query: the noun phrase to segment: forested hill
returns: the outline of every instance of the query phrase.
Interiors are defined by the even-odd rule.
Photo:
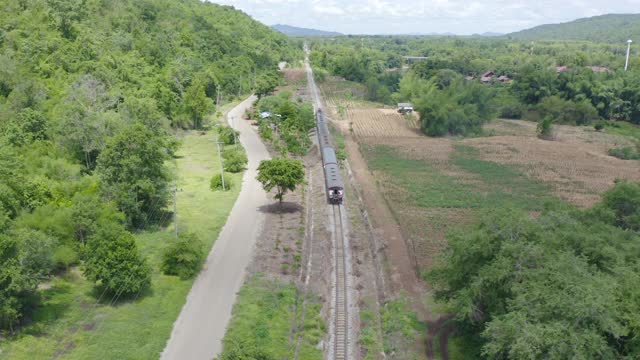
[[[513,33],[506,36],[513,39],[530,41],[537,40],[580,40],[604,43],[625,43],[629,38],[640,42],[640,14],[610,14],[593,17],[580,19],[566,23],[542,25],[534,28]]]
[[[166,165],[177,148],[170,128],[200,128],[206,123],[207,115],[216,112],[216,100],[229,101],[276,77],[277,62],[302,58],[301,50],[286,37],[233,8],[194,0],[1,0],[0,5],[0,280],[0,336],[4,329],[14,329],[26,312],[34,308],[38,283],[71,266],[81,264],[86,278],[112,292],[125,293],[138,292],[149,284],[148,270],[130,233],[159,223],[169,198],[169,186],[172,176]],[[121,264],[118,271],[109,270],[114,264]]]

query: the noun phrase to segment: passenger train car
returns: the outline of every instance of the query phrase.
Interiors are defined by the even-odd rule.
[[[322,157],[326,186],[326,191],[328,202],[332,204],[342,204],[344,192],[344,184],[341,177],[338,163],[334,147],[331,145],[328,125],[321,109],[316,110],[317,132],[320,151]]]

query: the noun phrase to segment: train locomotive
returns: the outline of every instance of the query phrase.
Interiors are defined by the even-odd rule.
[[[324,170],[326,187],[327,199],[330,204],[342,204],[344,192],[344,184],[340,174],[340,172],[335,150],[330,141],[330,135],[327,122],[321,109],[317,109],[316,114],[318,142]]]

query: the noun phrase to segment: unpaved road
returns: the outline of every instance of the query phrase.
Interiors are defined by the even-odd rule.
[[[246,150],[248,158],[248,166],[243,178],[242,189],[226,223],[212,249],[202,271],[194,283],[179,317],[174,324],[173,331],[165,349],[161,355],[161,359],[172,360],[210,360],[221,352],[223,339],[235,299],[245,276],[245,270],[251,259],[256,240],[260,233],[264,217],[259,208],[269,203],[267,196],[256,179],[258,166],[261,160],[269,159],[268,151],[248,121],[241,119],[244,113],[256,98],[252,96],[231,110],[228,115],[228,120],[234,119],[233,126],[240,131],[240,141]],[[216,150],[212,141],[212,151]]]

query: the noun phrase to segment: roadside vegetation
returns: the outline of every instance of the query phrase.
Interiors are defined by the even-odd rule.
[[[217,156],[212,145],[213,134],[200,135],[196,132],[188,132],[181,140],[182,146],[176,151],[177,159],[167,164],[171,172],[177,174],[178,220],[180,240],[176,243],[172,226],[163,227],[171,222],[172,213],[160,208],[154,208],[156,212],[162,211],[163,225],[155,225],[146,230],[137,230],[133,236],[139,256],[143,257],[149,271],[148,286],[140,292],[136,290],[132,295],[105,292],[103,288],[97,288],[83,276],[81,265],[70,265],[66,271],[57,271],[54,276],[42,280],[33,309],[19,328],[0,345],[2,355],[12,359],[50,358],[56,356],[72,359],[103,358],[126,358],[155,359],[164,347],[192,284],[192,277],[201,265],[202,255],[209,252],[239,193],[238,187],[226,192],[212,192],[208,187],[208,175],[219,171]],[[239,185],[242,174],[228,174],[228,179]],[[130,286],[138,284],[127,277],[117,277]],[[122,255],[124,259],[131,259],[137,253],[131,251]],[[55,256],[64,259],[68,255],[58,250]],[[122,334],[136,333],[135,341]]]
[[[218,359],[223,360],[250,359],[273,360],[293,357],[299,338],[300,342],[296,358],[303,360],[314,360],[323,358],[323,351],[317,347],[325,335],[326,330],[321,313],[322,304],[318,298],[306,298],[306,314],[304,318],[304,323],[299,323],[292,334],[292,324],[301,318],[302,307],[296,305],[301,301],[302,293],[294,284],[274,279],[270,279],[263,274],[255,274],[246,281],[238,295],[238,300],[234,306],[233,315],[224,340],[224,351]]]
[[[315,127],[315,115],[311,103],[305,102],[300,98],[294,100],[293,95],[290,91],[285,90],[280,92],[276,95],[268,96],[260,99],[254,106],[254,111],[250,115],[252,119],[256,119],[258,123],[260,136],[265,141],[273,144],[274,150],[284,156],[288,155],[299,156],[305,155],[309,149],[312,143],[309,137],[309,131]]]

